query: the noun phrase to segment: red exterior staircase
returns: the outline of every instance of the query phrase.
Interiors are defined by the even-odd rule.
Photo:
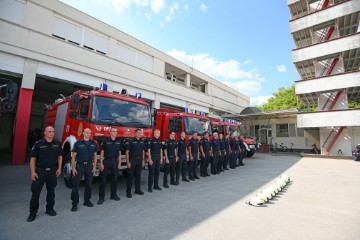
[[[317,6],[315,11],[323,10],[324,9],[329,6],[330,0],[320,0]]]
[[[325,153],[324,151],[324,155],[328,155],[330,151],[334,145],[345,128],[346,127],[341,127],[337,129],[333,128],[329,135],[328,136],[322,147],[322,148],[326,148]],[[326,144],[330,138],[333,134],[333,133],[337,133],[333,137],[329,145],[330,146],[325,147]]]

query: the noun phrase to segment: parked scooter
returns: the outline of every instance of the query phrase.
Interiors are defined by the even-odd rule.
[[[310,151],[311,153],[316,154],[320,154],[321,153],[319,148],[318,150],[316,143],[315,143],[311,146],[313,147]]]

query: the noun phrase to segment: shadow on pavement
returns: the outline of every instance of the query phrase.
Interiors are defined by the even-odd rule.
[[[253,157],[244,159],[246,166],[215,175],[188,183],[180,181],[180,185],[149,193],[147,191],[147,170],[143,171],[141,184],[144,196],[133,195],[132,199],[126,198],[125,193],[126,177],[120,176],[118,182],[118,191],[121,201],[117,202],[109,200],[110,194],[110,181],[106,186],[106,196],[104,204],[100,206],[97,205],[99,180],[94,181],[92,189],[92,200],[95,205],[92,209],[79,205],[79,210],[75,213],[71,212],[70,189],[65,187],[62,177],[58,178],[58,185],[56,189],[56,202],[55,209],[59,215],[55,217],[50,217],[44,214],[46,191],[45,186],[42,192],[39,212],[36,221],[27,224],[28,207],[31,194],[30,189],[30,177],[29,166],[8,166],[0,167],[0,226],[0,239],[22,239],[26,233],[27,239],[51,238],[56,239],[104,239],[108,238],[125,239],[171,239],[211,217],[253,192],[265,185],[269,185],[269,182],[283,173],[302,158],[298,156],[272,156],[265,154],[258,154]],[[282,197],[278,196],[269,203],[268,208]],[[80,190],[80,203],[83,203],[83,186]],[[161,172],[159,183],[162,183],[163,176]]]

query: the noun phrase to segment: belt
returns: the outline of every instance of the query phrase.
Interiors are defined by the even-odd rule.
[[[111,161],[117,161],[117,158],[106,158],[103,160],[108,162]]]
[[[37,170],[48,171],[54,170],[57,168],[55,167],[45,167],[47,168],[41,167],[36,167]]]
[[[85,161],[83,162],[78,162],[76,163],[84,165],[91,164],[92,164],[92,161]]]

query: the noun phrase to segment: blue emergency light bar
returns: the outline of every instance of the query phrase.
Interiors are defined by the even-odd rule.
[[[142,94],[140,92],[136,92],[135,95],[136,98],[141,99],[142,98]]]
[[[107,91],[108,87],[108,85],[104,83],[101,83],[100,86],[100,90],[102,90]]]

